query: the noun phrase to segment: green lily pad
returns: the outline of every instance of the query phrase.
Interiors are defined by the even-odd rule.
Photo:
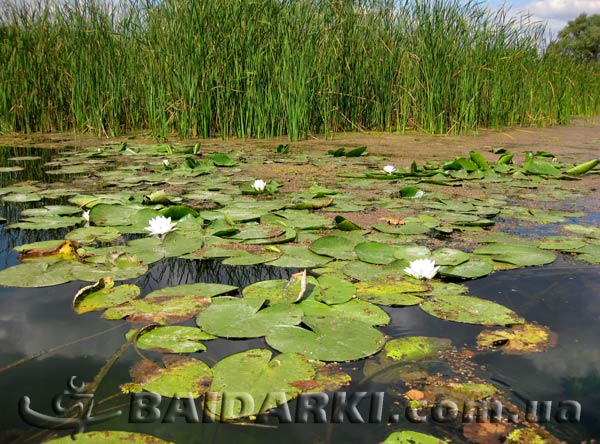
[[[147,360],[139,361],[130,371],[134,383],[122,384],[121,389],[124,393],[138,392],[144,390],[159,394],[166,397],[190,397],[197,398],[207,392],[211,384],[213,373],[209,366],[203,362],[194,358],[174,355],[168,355],[162,360],[166,366],[162,367],[155,363]]]
[[[472,252],[475,254],[484,255],[490,255],[494,261],[505,262],[520,266],[529,266],[542,265],[554,262],[556,257],[553,253],[539,248],[516,244],[493,243],[476,249]]]
[[[45,216],[29,217],[21,219],[20,222],[9,225],[9,228],[27,230],[43,230],[65,228],[71,227],[83,222],[83,218],[75,216],[51,216]]]
[[[330,305],[319,302],[315,300],[304,300],[297,305],[302,309],[304,316],[311,317],[344,317],[358,320],[374,326],[377,325],[387,325],[390,320],[389,315],[379,307],[375,305],[365,301],[354,299],[341,304]]]
[[[0,271],[0,285],[7,287],[32,288],[53,286],[62,284],[73,280],[74,278],[71,272],[71,264],[67,261],[63,261],[52,264],[43,262],[38,262],[24,263],[13,266]]]
[[[577,238],[573,238],[558,236],[554,236],[552,237],[547,237],[538,244],[539,248],[544,249],[563,251],[569,252],[576,251],[588,245],[583,241]]]
[[[383,444],[444,444],[448,442],[448,441],[440,439],[431,435],[424,434],[419,432],[404,430],[405,431],[395,432],[390,434],[383,442]]]
[[[532,160],[529,160],[523,164],[523,169],[529,173],[537,175],[558,176],[562,173],[560,170],[550,163]]]
[[[170,296],[154,297],[147,300],[145,299],[134,300],[116,307],[109,308],[104,312],[103,317],[112,320],[125,318],[131,322],[139,322],[163,324],[171,324],[185,321],[196,315],[211,304],[211,299],[207,297],[200,297],[193,295],[187,295],[185,296]]]
[[[132,225],[131,217],[142,207],[138,207],[123,205],[117,205],[100,203],[96,205],[90,210],[89,219],[91,224],[103,226],[117,226]]]
[[[76,241],[82,244],[91,244],[95,242],[107,243],[118,239],[121,235],[119,231],[111,227],[85,227],[76,229],[68,233],[65,237],[65,239]]]
[[[100,431],[80,433],[76,435],[76,442],[79,444],[119,444],[123,443],[134,444],[175,444],[150,435],[131,432],[104,430]],[[44,444],[71,444],[75,441],[69,436],[44,441]]]
[[[355,250],[356,255],[361,261],[373,264],[390,264],[396,260],[395,254],[398,247],[377,242],[364,242],[356,245]]]
[[[381,305],[392,306],[407,306],[419,304],[423,301],[422,297],[417,293],[424,293],[431,289],[431,286],[425,283],[402,280],[379,279],[381,280],[364,281],[353,284],[356,288],[356,297],[362,300]]]
[[[36,202],[42,200],[42,196],[32,193],[10,193],[12,194],[5,195],[2,199],[3,201],[8,202],[22,203],[29,202]]]
[[[282,353],[273,358],[271,351],[264,349],[253,349],[226,357],[213,366],[213,372],[214,376],[210,388],[210,393],[218,395],[205,400],[208,411],[222,420],[231,420],[243,417],[252,416],[262,413],[294,398],[302,392],[304,386],[309,386],[315,379],[316,374],[314,366],[304,357],[296,353]],[[253,401],[246,404],[234,400],[234,396],[242,393]],[[231,397],[231,402],[227,401],[228,393]],[[282,396],[272,396],[275,392]]]
[[[372,355],[381,349],[386,341],[383,334],[368,324],[358,320],[341,317],[337,318],[324,317],[324,318],[306,317],[301,321],[310,329],[293,326],[276,326],[267,332],[266,341],[272,347],[282,352],[297,352],[309,358],[324,361],[351,361]]]
[[[320,238],[311,243],[309,247],[311,251],[319,255],[331,257],[340,260],[352,260],[356,258],[354,251],[354,249],[356,242],[348,238],[334,235],[328,235]]]
[[[140,288],[135,285],[126,284],[115,287],[113,279],[109,277],[101,279],[93,285],[84,287],[77,292],[73,301],[73,307],[76,313],[80,314],[88,312],[112,307],[132,300],[138,297],[140,293]]]
[[[171,232],[165,236],[164,240],[152,237],[137,239],[130,241],[125,251],[130,253],[141,259],[144,264],[150,264],[166,257],[178,257],[197,250],[201,248],[203,244],[203,236],[201,233],[185,232]]]
[[[221,153],[213,153],[208,156],[208,157],[216,166],[225,167],[232,167],[238,164],[230,158],[230,157],[225,154]]]
[[[470,296],[450,295],[440,295],[422,303],[419,307],[427,313],[433,316],[446,320],[471,324],[488,325],[504,325],[523,324],[525,321],[514,312],[508,308],[494,302]]]
[[[269,263],[269,265],[280,267],[293,268],[309,268],[322,266],[333,260],[329,257],[323,256],[314,253],[304,246],[281,246],[280,249],[283,254],[277,259]]]
[[[271,305],[282,303],[290,304],[295,302],[298,296],[298,291],[287,291],[288,287],[289,281],[284,279],[259,281],[244,288],[242,294],[245,299],[262,300],[266,300]]]
[[[470,255],[460,250],[449,248],[441,248],[432,252],[431,257],[435,262],[436,265],[445,266],[456,266],[461,264],[470,259]]]
[[[354,285],[350,282],[333,275],[323,275],[317,279],[320,289],[320,294],[314,298],[318,301],[323,302],[329,305],[340,304],[348,301],[353,298],[356,292]]]
[[[394,360],[409,360],[411,361],[427,359],[436,357],[439,351],[447,350],[451,345],[450,339],[432,337],[416,336],[411,336],[391,340],[387,342],[384,348],[387,357]]]
[[[182,326],[151,326],[141,331],[138,335],[135,344],[139,348],[160,351],[164,353],[192,353],[206,350],[206,346],[201,341],[215,339],[215,336],[209,334],[204,332],[199,328]]]
[[[66,205],[49,205],[44,207],[38,208],[32,208],[21,211],[21,216],[24,217],[47,216],[51,215],[62,216],[69,216],[82,213],[82,209],[76,206]]]
[[[266,299],[256,299],[236,298],[224,296],[214,299],[212,304],[205,310],[199,314],[196,320],[197,325],[205,331],[216,336],[228,338],[247,338],[264,336],[271,327],[281,325],[296,325],[301,322],[303,313],[296,305],[278,304],[262,308]]]
[[[566,230],[570,232],[583,235],[591,238],[600,239],[600,229],[599,227],[583,225],[573,224],[567,224],[562,227]]]
[[[469,259],[469,260],[456,266],[442,266],[439,270],[439,274],[443,276],[455,277],[467,279],[473,279],[485,276],[489,274],[493,271],[493,266],[489,263],[483,260]]]
[[[396,246],[394,255],[397,259],[401,259],[409,262],[418,259],[427,258],[431,255],[431,251],[427,247],[418,245],[404,245],[400,246]]]

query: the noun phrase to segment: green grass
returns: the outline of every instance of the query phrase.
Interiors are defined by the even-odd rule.
[[[503,12],[492,13],[474,4],[448,0],[423,0],[392,7],[393,1],[303,0],[225,0],[138,2],[112,9],[101,0],[76,0],[68,2],[43,2],[26,8],[7,1],[0,9],[0,131],[82,131],[112,135],[134,130],[150,130],[159,138],[175,133],[183,137],[202,136],[272,137],[286,134],[294,140],[312,133],[359,130],[400,131],[411,129],[434,133],[466,133],[482,127],[564,124],[574,115],[597,115],[600,110],[600,70],[596,64],[580,65],[568,59],[549,56],[540,50],[544,29],[537,25],[522,27],[504,17]]]

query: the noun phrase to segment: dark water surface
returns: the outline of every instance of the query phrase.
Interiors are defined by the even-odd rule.
[[[546,352],[515,356],[495,351],[474,356],[477,376],[490,380],[521,408],[527,400],[576,400],[582,405],[582,421],[577,424],[547,424],[552,433],[571,444],[600,437],[600,266],[588,265],[560,255],[552,265],[497,272],[487,277],[467,283],[471,295],[495,301],[514,310],[522,317],[549,327],[557,336],[557,345]],[[130,327],[126,321],[104,321],[98,312],[76,315],[71,307],[73,296],[86,282],[73,282],[49,288],[29,289],[0,288],[0,368],[45,350],[58,348],[26,363],[0,372],[1,399],[0,443],[40,443],[46,436],[44,431],[27,426],[17,415],[18,400],[25,395],[30,396],[34,409],[51,414],[51,398],[66,388],[66,381],[74,375],[81,381],[91,381],[107,361],[124,342],[124,335]],[[395,385],[377,383],[362,376],[364,360],[347,364],[343,367],[353,376],[353,383],[346,391],[386,391],[384,418],[393,413],[402,413],[399,424],[388,425],[386,420],[380,424],[288,424],[273,426],[211,424],[132,424],[127,422],[128,396],[117,396],[119,384],[130,381],[129,369],[141,357],[130,347],[110,369],[95,395],[97,410],[119,406],[126,413],[113,421],[93,427],[92,430],[127,430],[151,434],[179,443],[378,443],[394,430],[411,429],[461,442],[461,423],[439,424],[411,424],[404,418],[402,406],[395,404],[404,388],[402,382]],[[142,288],[142,295],[163,287],[196,282],[215,282],[243,287],[257,281],[287,277],[297,271],[265,266],[233,267],[223,265],[216,261],[190,261],[179,259],[169,259],[153,264],[144,276],[131,281]],[[381,330],[392,338],[416,335],[449,337],[455,346],[473,348],[476,336],[484,327],[449,322],[432,317],[415,307],[385,309],[392,317],[392,323]],[[62,238],[65,232],[12,231],[0,226],[0,270],[16,263],[16,256],[12,250],[15,245],[41,240]],[[192,355],[212,365],[225,356],[251,348],[268,347],[263,338],[249,340],[216,340],[209,342],[207,352]],[[17,206],[3,205],[0,215],[15,220],[20,210]],[[598,224],[599,218],[597,213],[586,222]],[[144,356],[159,358],[159,353],[144,352]]]

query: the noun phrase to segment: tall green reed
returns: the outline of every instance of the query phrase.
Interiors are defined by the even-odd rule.
[[[434,133],[466,133],[481,127],[496,128],[509,125],[545,125],[567,123],[572,115],[596,115],[600,110],[600,70],[597,65],[582,65],[566,58],[551,57],[543,52],[544,27],[536,24],[520,25],[518,18],[508,19],[504,11],[491,12],[475,3],[464,4],[456,0],[425,0],[398,2],[382,0],[208,0],[193,2],[178,0],[116,2],[112,4],[102,0],[42,1],[32,4],[5,2],[0,13],[0,131],[87,131],[98,134],[117,134],[133,130],[149,130],[159,138],[175,133],[183,137],[208,136],[272,137],[286,134],[293,140],[312,134],[352,130],[402,131],[413,129]]]

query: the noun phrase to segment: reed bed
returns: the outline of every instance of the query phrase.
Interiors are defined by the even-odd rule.
[[[101,0],[39,1],[33,4],[11,0],[0,6],[0,131],[73,131],[112,135],[147,129],[160,139],[174,133],[182,137],[271,137],[285,135],[297,140],[311,134],[356,130],[401,131],[412,129],[433,133],[467,133],[482,127],[496,128],[513,125],[550,125],[567,123],[573,115],[597,115],[600,110],[600,70],[597,64],[585,65],[544,53],[544,27],[537,24],[521,25],[518,19],[508,19],[504,10],[492,12],[475,3],[464,4],[455,0],[384,1],[320,0],[206,0],[193,2],[178,0],[116,2],[112,4]]]

